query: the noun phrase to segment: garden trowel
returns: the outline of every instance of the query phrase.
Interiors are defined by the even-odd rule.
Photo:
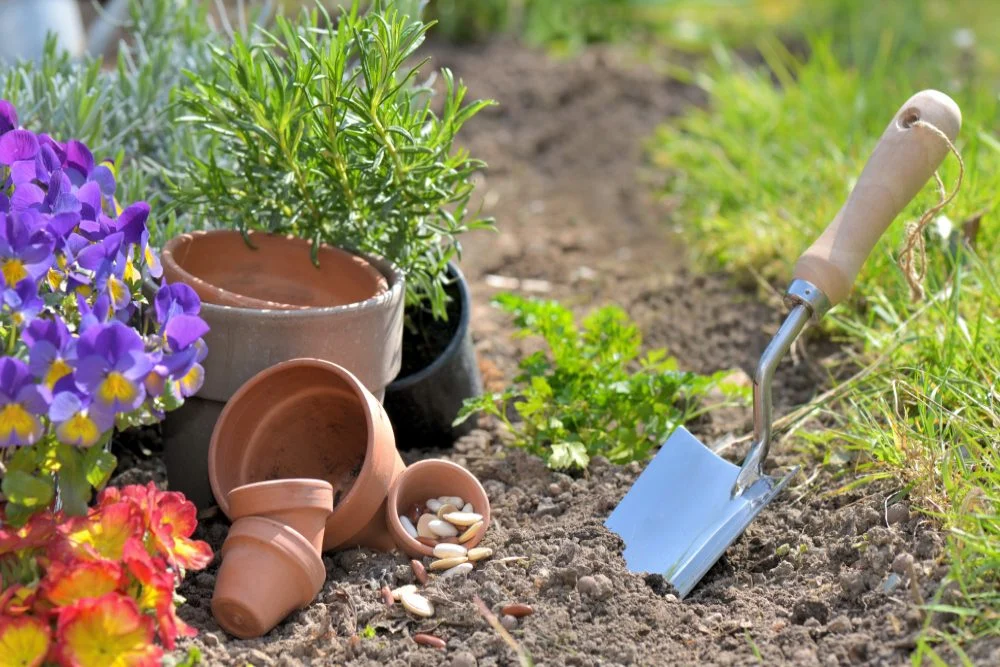
[[[931,177],[947,153],[961,126],[961,114],[955,102],[941,92],[927,90],[916,94],[906,102],[887,127],[846,202],[818,240],[799,258],[785,300],[790,312],[760,358],[753,380],[753,441],[741,467],[716,455],[683,427],[676,428],[605,523],[625,541],[624,558],[630,571],[663,574],[682,598],[686,596],[757,515],[786,486],[798,468],[779,478],[763,474],[763,465],[768,452],[771,427],[771,385],[775,369],[800,332],[848,294],[859,271],[882,233]]]

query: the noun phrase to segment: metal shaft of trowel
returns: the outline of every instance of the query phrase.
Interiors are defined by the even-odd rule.
[[[769,450],[772,422],[772,382],[776,368],[800,333],[812,319],[819,319],[829,307],[827,297],[819,288],[805,280],[795,280],[790,286],[785,296],[786,303],[793,307],[759,359],[753,379],[753,441],[732,490],[733,497],[740,495],[763,475],[763,465]]]

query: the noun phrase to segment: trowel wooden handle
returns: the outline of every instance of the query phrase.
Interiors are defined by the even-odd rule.
[[[907,205],[933,174],[948,152],[948,147],[941,137],[927,128],[913,125],[917,119],[932,124],[954,142],[961,125],[961,113],[955,102],[945,94],[932,90],[925,90],[914,95],[902,106],[888,126],[868,161],[847,201],[819,238],[799,258],[794,271],[794,278],[808,280],[826,293],[832,305],[842,301],[848,294],[861,268],[880,237],[900,211]]]

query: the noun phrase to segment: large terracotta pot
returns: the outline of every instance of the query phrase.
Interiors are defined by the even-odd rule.
[[[404,470],[389,420],[379,402],[354,375],[336,364],[316,359],[300,359],[283,362],[256,375],[233,395],[215,425],[208,454],[208,472],[213,494],[222,511],[232,518],[228,495],[232,489],[249,483],[288,478],[324,479],[333,486],[333,511],[327,519],[323,545],[325,550],[356,545],[390,551],[395,543],[385,524],[385,504],[391,484]]]
[[[351,371],[379,401],[383,399],[385,388],[400,371],[403,324],[404,280],[399,270],[381,258],[356,256],[327,246],[320,249],[318,270],[312,264],[310,243],[298,239],[256,234],[249,235],[257,250],[251,249],[237,231],[213,231],[182,235],[167,243],[162,257],[166,281],[180,280],[192,286],[203,298],[201,315],[211,329],[204,337],[210,351],[204,362],[206,382],[198,394],[164,420],[163,435],[169,483],[203,509],[213,504],[205,463],[212,431],[228,399],[253,376],[277,363],[295,358],[314,358],[333,362]],[[313,308],[292,307],[274,300],[295,293]],[[218,304],[212,300],[236,302],[242,298],[266,307],[240,307]],[[298,289],[291,286],[309,277],[308,285]],[[244,297],[232,289],[250,291],[255,297]],[[147,295],[155,293],[155,285],[146,284]],[[236,267],[229,273],[219,268],[226,266]],[[213,287],[209,279],[223,283]]]

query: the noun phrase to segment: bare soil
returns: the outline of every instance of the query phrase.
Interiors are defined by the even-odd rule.
[[[407,462],[442,455],[468,467],[485,484],[496,520],[484,542],[496,553],[465,579],[432,580],[426,590],[439,610],[432,619],[419,620],[381,602],[378,588],[409,583],[413,575],[404,556],[356,550],[326,555],[327,583],[315,602],[260,639],[241,641],[229,637],[213,622],[209,606],[219,558],[204,572],[189,575],[180,592],[188,601],[179,614],[201,632],[193,642],[212,665],[517,665],[515,653],[478,613],[471,599],[479,595],[495,613],[505,603],[528,603],[535,613],[520,620],[511,634],[537,665],[743,665],[747,664],[856,665],[905,664],[924,618],[914,602],[932,596],[945,572],[942,536],[930,521],[894,500],[894,486],[872,486],[838,495],[823,492],[838,486],[832,472],[812,463],[762,515],[685,601],[676,600],[660,577],[628,573],[621,556],[623,542],[601,524],[641,471],[639,464],[617,468],[598,458],[584,476],[572,477],[550,471],[538,460],[503,445],[506,435],[487,421],[448,451],[405,451]],[[684,367],[699,371],[740,368],[749,372],[782,317],[782,309],[729,285],[724,276],[695,276],[685,265],[683,248],[662,224],[669,203],[655,200],[653,176],[644,170],[642,142],[659,122],[702,100],[696,90],[671,82],[608,51],[594,50],[574,62],[561,62],[514,45],[500,43],[470,50],[432,45],[433,65],[450,67],[469,84],[473,95],[502,101],[468,126],[463,143],[491,166],[480,187],[486,212],[497,217],[500,233],[472,236],[461,264],[474,293],[473,330],[487,380],[501,386],[529,343],[513,340],[511,323],[487,304],[498,283],[572,304],[580,311],[610,301],[620,303],[639,321],[651,345],[668,347]],[[821,359],[832,346],[808,339],[779,370],[775,391],[779,412],[807,401],[824,383]],[[726,410],[697,423],[693,430],[708,443],[749,428],[748,410]],[[162,464],[133,445],[122,461],[120,483],[163,478]],[[223,519],[204,519],[198,533],[218,551],[228,528]],[[448,641],[444,651],[416,645],[411,636],[426,631]],[[777,444],[769,465],[778,470],[802,459]],[[996,647],[981,646],[982,664],[999,663]],[[147,432],[144,443],[155,450],[155,438]]]

